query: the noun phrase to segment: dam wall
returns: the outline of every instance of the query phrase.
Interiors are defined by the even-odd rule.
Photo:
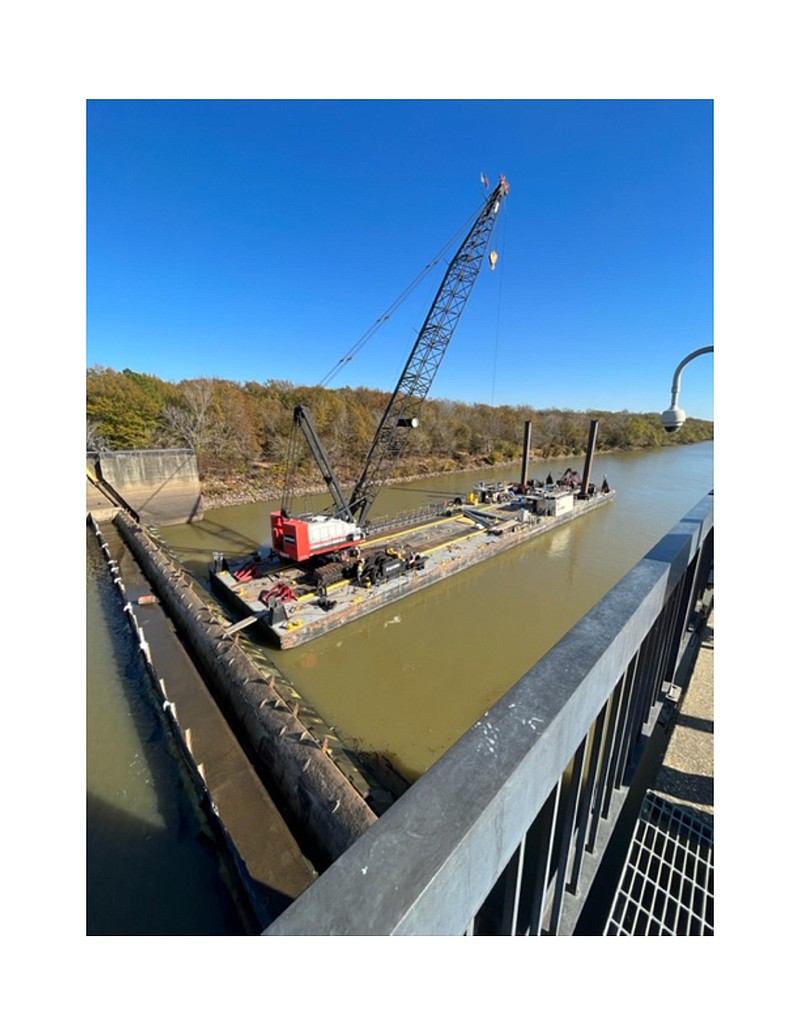
[[[112,519],[125,503],[135,512],[143,523],[151,525],[165,525],[191,522],[202,519],[203,511],[197,460],[194,451],[189,449],[165,449],[87,453],[87,511],[99,521]]]

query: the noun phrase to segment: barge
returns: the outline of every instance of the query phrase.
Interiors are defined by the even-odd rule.
[[[527,480],[527,465],[530,454],[531,422],[526,422],[522,473],[518,484],[479,485],[464,499],[449,500],[437,514],[393,527],[367,520],[374,501],[391,476],[421,418],[423,404],[479,272],[510,185],[502,175],[496,187],[479,208],[475,221],[452,259],[377,428],[362,471],[348,495],[340,483],[309,409],[295,405],[286,465],[286,481],[280,507],[270,514],[271,547],[264,558],[259,552],[232,568],[221,554],[215,555],[209,572],[212,590],[244,617],[228,629],[229,635],[254,624],[283,650],[306,643],[489,558],[546,533],[613,500],[614,494],[604,482],[599,492],[589,479],[598,421],[592,421],[583,480],[569,468],[558,482]],[[291,514],[301,436],[306,442],[333,500],[329,513]],[[346,363],[360,346],[362,339],[334,370]],[[492,250],[489,264],[494,270],[498,256]]]
[[[479,485],[466,498],[445,503],[439,516],[374,535],[315,564],[294,564],[270,549],[264,558],[259,552],[232,567],[221,554],[215,554],[209,572],[212,589],[241,618],[228,632],[253,626],[280,649],[289,649],[317,638],[481,562],[547,533],[611,502],[616,493],[604,483],[601,490],[586,493],[564,484],[539,485],[520,492],[508,484]]]

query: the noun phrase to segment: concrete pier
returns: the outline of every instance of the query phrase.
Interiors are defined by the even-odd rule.
[[[197,460],[193,449],[156,449],[87,453],[87,510],[99,521],[111,520],[120,508],[118,496],[133,509],[144,523],[154,525],[180,524],[198,520],[202,517],[202,501]]]

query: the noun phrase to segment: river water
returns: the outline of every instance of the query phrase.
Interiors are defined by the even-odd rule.
[[[306,645],[284,652],[265,646],[263,652],[348,746],[382,755],[410,781],[418,777],[713,487],[713,442],[596,457],[592,477],[598,485],[605,476],[618,495],[611,505]],[[166,740],[133,660],[129,638],[112,602],[107,573],[89,550],[87,569],[88,684],[88,931],[99,933],[236,933],[238,924],[201,823],[188,803],[178,761]],[[212,551],[223,551],[231,559],[269,544],[269,502],[208,510],[202,523],[161,528],[159,534],[186,568],[204,580]],[[385,488],[372,510],[375,516],[412,509],[439,498],[466,493],[480,475],[463,472]],[[581,457],[531,466],[530,477],[559,476],[568,465],[583,470]],[[326,496],[295,500],[295,510],[323,508]],[[519,478],[519,465],[491,471],[490,479]]]
[[[87,533],[87,935],[239,934],[244,926],[233,903],[211,832],[194,798],[185,771],[158,709],[140,656],[106,564],[93,535]]]
[[[358,750],[382,754],[410,781],[418,777],[640,559],[713,485],[713,442],[594,458],[593,479],[598,485],[605,476],[618,495],[610,505],[530,543],[486,562],[306,645],[285,652],[265,647],[264,652],[344,741]],[[182,562],[200,578],[205,576],[212,549],[225,551],[230,558],[269,544],[269,511],[278,504],[262,503],[207,511],[203,524],[165,528],[160,533]],[[460,473],[385,488],[373,506],[374,516],[412,509],[439,498],[467,493],[479,475]],[[581,457],[531,466],[530,477],[559,476],[568,465],[583,470]],[[326,496],[295,500],[295,510],[323,508]],[[491,471],[491,479],[519,478],[519,465]]]

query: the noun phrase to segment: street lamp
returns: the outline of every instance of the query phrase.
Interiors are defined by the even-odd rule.
[[[677,431],[685,423],[686,417],[685,412],[677,406],[680,384],[680,379],[683,368],[691,361],[700,355],[714,351],[713,344],[697,350],[685,357],[680,363],[676,369],[673,377],[671,406],[661,414],[660,420],[662,425],[667,432]]]

